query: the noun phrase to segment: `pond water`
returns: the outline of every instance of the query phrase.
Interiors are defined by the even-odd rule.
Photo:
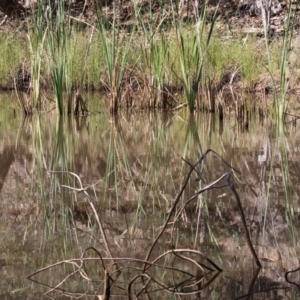
[[[300,214],[299,185],[300,171],[299,160],[300,138],[299,123],[291,122],[279,127],[270,120],[251,119],[247,129],[237,122],[235,116],[227,115],[222,122],[215,115],[199,113],[191,117],[185,110],[165,113],[159,112],[120,112],[117,118],[110,118],[100,95],[86,95],[91,110],[98,111],[85,118],[57,117],[55,110],[23,119],[14,94],[1,94],[0,171],[0,299],[74,299],[106,299],[98,295],[104,294],[105,268],[111,277],[110,299],[299,299],[299,230]],[[190,164],[194,164],[208,148],[216,151],[228,164],[212,152],[207,155],[203,165],[202,180],[196,180],[199,174],[193,173],[177,205],[177,210],[198,191],[211,183],[227,172],[231,172],[231,179],[240,199],[251,241],[262,265],[259,269],[249,247],[236,197],[228,186],[208,190],[191,200],[174,223],[174,214],[157,242],[153,243],[166,222],[175,200],[190,169]],[[68,171],[78,175],[87,194],[74,191],[81,186],[75,177]],[[27,277],[42,269],[31,278]],[[229,183],[223,180],[219,185]]]

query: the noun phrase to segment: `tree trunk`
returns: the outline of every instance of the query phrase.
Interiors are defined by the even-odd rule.
[[[0,11],[1,11],[9,17],[13,16],[19,18],[25,12],[25,8],[20,4],[19,4],[17,0],[0,0]]]

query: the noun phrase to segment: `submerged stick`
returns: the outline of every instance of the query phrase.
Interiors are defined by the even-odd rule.
[[[155,239],[150,248],[146,256],[145,261],[148,261],[152,252],[154,248],[154,247],[165,230],[178,203],[183,193],[183,192],[187,185],[191,175],[197,165],[203,160],[204,156],[203,154],[198,161],[193,165],[192,165],[190,170],[187,175],[181,188],[174,201],[173,205],[170,210],[166,220],[161,230]],[[144,271],[147,269],[145,264],[144,267]]]
[[[257,196],[257,195],[253,189],[248,183],[243,173],[233,167],[226,161],[217,153],[211,149],[207,149],[206,151],[195,164],[192,164],[183,159],[190,167],[190,170],[187,175],[181,188],[174,201],[173,205],[170,210],[167,218],[162,228],[152,244],[147,254],[145,260],[148,261],[153,250],[156,244],[168,225],[172,215],[173,214],[187,184],[193,171],[197,172],[197,181],[203,180],[202,175],[204,167],[205,157],[211,152],[218,156],[221,160],[224,163],[234,171],[243,177],[246,183],[250,188],[253,193]],[[251,252],[256,262],[257,266],[261,268],[261,264],[255,251],[253,245],[251,241],[249,232],[246,224],[245,217],[239,196],[234,186],[230,180],[230,172],[224,174],[218,179],[208,185],[193,195],[190,199],[186,201],[175,216],[173,226],[181,213],[184,209],[192,200],[196,199],[199,195],[205,191],[215,188],[220,188],[228,186],[234,194],[237,201],[246,235],[246,239]],[[213,186],[224,178],[226,178],[226,184],[219,186]],[[201,168],[199,173],[196,169],[196,166],[201,163]],[[144,271],[147,270],[146,264],[144,267]]]
[[[102,235],[104,244],[109,257],[104,259],[97,250],[91,247],[86,249],[83,253],[81,259],[70,261],[79,268],[53,288],[52,286],[50,292],[60,287],[69,277],[77,272],[86,280],[90,280],[83,270],[83,261],[88,259],[83,258],[84,253],[90,249],[94,250],[98,255],[104,271],[103,290],[102,298],[108,300],[111,295],[111,287],[114,282],[111,275],[114,273],[120,274],[123,269],[133,269],[141,273],[130,280],[127,287],[127,295],[130,300],[134,296],[136,300],[140,294],[151,292],[147,290],[150,280],[159,286],[159,289],[178,295],[191,295],[197,293],[202,289],[207,286],[216,278],[217,274],[210,280],[203,285],[203,279],[207,274],[203,275],[204,271],[203,267],[207,268],[210,272],[222,271],[217,265],[206,256],[199,251],[188,249],[172,249],[158,256],[151,261],[150,258],[155,246],[169,224],[172,216],[174,214],[174,220],[173,224],[175,224],[186,207],[201,194],[211,189],[227,187],[231,189],[236,199],[240,211],[241,217],[245,232],[248,245],[258,267],[261,268],[261,264],[253,246],[247,226],[245,217],[240,198],[231,180],[231,172],[225,173],[217,179],[207,184],[182,204],[175,215],[175,211],[182,195],[187,185],[194,170],[196,173],[196,181],[203,180],[202,176],[206,156],[211,152],[215,154],[229,167],[245,179],[244,175],[229,164],[219,155],[215,151],[208,149],[198,160],[194,165],[183,159],[189,165],[190,169],[187,174],[159,233],[151,245],[144,260],[121,258],[114,258],[111,253],[107,238],[95,207],[86,187],[84,188],[80,178],[77,174],[67,171],[47,171],[50,173],[66,173],[75,177],[78,181],[80,186],[79,188],[62,185],[61,186],[84,194],[91,207],[100,231]],[[147,271],[151,266],[164,268],[166,270],[178,271],[192,277],[187,280],[182,281],[171,288],[159,279],[149,275]],[[166,266],[159,266],[158,261],[168,255],[186,261],[184,262],[194,264],[199,272],[196,277],[189,273],[188,271]],[[212,268],[203,265],[195,259],[185,254],[196,254],[211,264]],[[137,280],[141,280],[143,285],[136,295],[132,294],[133,285]],[[133,266],[118,267],[125,262],[137,262],[142,264],[141,268],[137,268]],[[104,263],[105,260],[109,260],[116,269],[112,273],[107,270]],[[180,287],[189,288],[194,285],[198,286],[199,290],[187,292],[180,291]],[[171,242],[173,238],[174,225],[173,226],[171,233]],[[223,179],[227,181],[223,184],[219,182]],[[30,277],[44,270],[43,269],[30,276]],[[75,262],[80,261],[80,266]]]
[[[109,300],[110,296],[110,289],[109,278],[109,274],[107,270],[105,268],[105,274],[104,285],[103,296],[103,300]]]
[[[228,172],[226,177],[227,185],[231,190],[235,196],[240,212],[242,220],[243,225],[245,230],[246,238],[248,245],[253,256],[256,262],[256,264],[260,269],[262,266],[258,257],[251,241],[250,235],[248,230],[246,222],[244,213],[240,199],[238,194],[235,188],[230,179],[231,174]]]
[[[198,191],[180,207],[174,218],[173,225],[171,232],[171,241],[173,238],[173,234],[175,226],[176,221],[177,221],[181,214],[189,203],[190,203],[200,195],[206,191],[213,189],[218,188],[226,187],[228,185],[214,186],[214,185],[218,183],[224,178],[226,177],[226,174],[223,174],[222,176],[213,182],[209,184],[200,190]]]
[[[173,234],[176,222],[183,211],[188,204],[195,199],[201,194],[206,191],[217,188],[229,187],[233,193],[236,199],[237,203],[240,213],[242,221],[242,222],[245,232],[247,243],[254,258],[256,262],[256,265],[260,268],[262,267],[259,259],[253,246],[247,226],[245,217],[241,202],[238,194],[235,188],[230,179],[232,173],[228,172],[224,174],[220,177],[220,178],[209,184],[205,187],[199,191],[197,192],[188,200],[182,205],[176,215],[173,223],[173,227],[171,233],[171,241],[173,238]],[[219,182],[224,178],[226,178],[226,184],[219,186],[213,186],[217,183]]]
[[[213,150],[209,148],[205,152],[194,165],[188,162],[184,159],[182,158],[191,168],[186,177],[183,183],[181,188],[176,197],[170,210],[167,218],[161,230],[155,239],[150,248],[146,256],[145,260],[148,261],[153,250],[156,244],[168,225],[172,215],[173,214],[180,199],[187,185],[191,175],[194,170],[197,174],[197,179],[195,180],[202,180],[202,174],[204,167],[204,162],[207,155],[211,152],[218,156],[221,160],[223,162],[229,167],[243,177],[243,178],[253,193],[257,196],[255,192],[248,183],[244,175],[239,171],[233,167],[222,158],[218,153]],[[196,169],[197,165],[201,163],[201,168],[199,173]],[[218,182],[222,178],[220,178],[214,182],[214,184]]]

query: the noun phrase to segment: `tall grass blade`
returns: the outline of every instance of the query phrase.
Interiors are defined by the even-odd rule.
[[[117,113],[121,98],[122,85],[124,78],[126,66],[128,59],[131,47],[132,40],[135,29],[135,25],[132,27],[130,35],[128,40],[127,38],[127,34],[119,29],[116,23],[116,12],[114,6],[114,11],[113,22],[109,25],[111,25],[111,38],[109,39],[109,34],[106,30],[104,21],[102,16],[98,14],[98,22],[99,30],[107,68],[107,72],[109,83],[110,92],[111,94],[110,111],[113,115]]]
[[[47,40],[48,52],[51,59],[50,62],[50,73],[55,93],[58,113],[60,115],[64,115],[64,105],[63,94],[65,87],[70,94],[71,83],[68,77],[67,54],[67,45],[71,30],[70,25],[70,21],[65,21],[65,16],[66,18],[64,2],[60,1],[55,14],[50,10],[47,16]]]
[[[207,16],[207,1],[203,2],[200,17],[195,27],[195,30],[193,34],[193,40],[192,45],[186,44],[187,39],[184,39],[184,34],[181,28],[176,27],[177,37],[178,42],[179,46],[180,62],[182,77],[184,85],[185,96],[186,96],[190,112],[192,113],[195,109],[195,104],[203,72],[203,68],[205,63],[207,53],[217,18],[217,13],[219,8],[220,0],[218,3],[215,10],[209,29],[205,42],[203,42],[204,37],[206,20]]]

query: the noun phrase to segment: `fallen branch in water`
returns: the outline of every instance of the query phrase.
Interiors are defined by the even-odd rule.
[[[177,209],[180,200],[190,180],[192,174],[195,172],[197,176],[195,180],[205,182],[202,177],[206,158],[209,153],[217,155],[225,165],[245,180],[248,185],[244,175],[229,164],[220,156],[215,151],[208,149],[198,160],[194,165],[183,159],[190,168],[176,197],[165,221],[159,232],[148,250],[145,259],[114,257],[109,246],[109,243],[102,224],[91,198],[78,175],[72,172],[64,171],[47,171],[53,174],[64,173],[75,177],[79,183],[79,188],[63,185],[60,186],[73,191],[83,193],[89,204],[92,210],[104,242],[106,252],[108,253],[109,257],[102,257],[99,251],[92,247],[87,248],[83,253],[80,259],[65,260],[42,269],[27,277],[35,282],[34,276],[58,266],[71,265],[76,269],[66,275],[65,278],[52,286],[43,285],[49,288],[47,295],[51,292],[56,291],[72,296],[78,296],[78,293],[72,293],[64,290],[62,286],[71,276],[78,275],[84,280],[88,282],[93,282],[84,268],[85,263],[91,261],[100,261],[100,267],[102,279],[98,281],[98,287],[96,292],[92,296],[108,300],[114,293],[114,288],[129,299],[138,299],[140,295],[143,295],[155,292],[162,291],[176,295],[190,295],[197,294],[215,280],[222,269],[208,257],[199,251],[191,249],[176,248],[173,242],[175,233],[175,226],[180,217],[188,206],[203,193],[210,190],[228,187],[234,195],[238,205],[248,245],[258,267],[260,268],[261,264],[251,241],[249,232],[247,228],[245,217],[241,202],[238,194],[231,180],[231,172],[226,172],[214,181],[207,183],[204,187],[197,191]],[[169,224],[173,225],[172,226],[170,238],[171,249],[160,254],[154,258],[150,259],[153,250]],[[86,258],[82,257],[90,250],[94,251],[98,257]],[[164,271],[157,273],[162,275],[152,275],[150,270],[162,269]],[[181,262],[180,267],[175,266],[177,262]],[[122,281],[117,280],[122,273]],[[209,266],[202,263],[201,260],[206,262]],[[109,270],[111,266],[116,270]],[[250,187],[253,193],[256,195],[253,189]],[[174,282],[174,278],[180,278]],[[86,291],[84,295],[90,295]],[[128,280],[123,279],[127,276]],[[225,183],[220,183],[225,180]]]

